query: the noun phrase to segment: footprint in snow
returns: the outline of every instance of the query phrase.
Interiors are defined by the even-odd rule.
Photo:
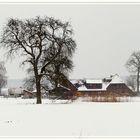
[[[12,123],[12,121],[5,121],[5,123]]]

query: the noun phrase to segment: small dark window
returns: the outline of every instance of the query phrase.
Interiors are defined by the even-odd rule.
[[[86,87],[89,89],[101,89],[102,88],[102,84],[86,84]]]

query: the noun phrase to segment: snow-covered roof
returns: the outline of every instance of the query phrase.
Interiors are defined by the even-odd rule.
[[[1,95],[8,95],[8,88],[2,88],[1,91]]]
[[[111,83],[107,82],[109,83],[103,82],[102,87],[102,89],[106,90],[107,88],[110,84]]]
[[[121,82],[121,84],[125,82],[120,78],[120,76],[116,74],[116,75],[113,76],[111,82],[109,83],[114,84],[120,84]]]
[[[70,89],[66,87],[59,84],[58,87],[61,87],[67,90],[71,90]]]
[[[8,88],[2,88],[1,91],[8,91]]]
[[[79,84],[83,84],[82,80],[80,79],[71,79],[70,81],[73,85],[78,83]]]
[[[17,95],[22,93],[23,89],[21,88],[9,88],[9,89],[13,94]]]
[[[100,89],[88,89],[83,87],[79,87],[78,90],[79,91],[105,91],[107,89],[102,89],[104,88]]]
[[[116,75],[113,76],[107,79],[111,79],[111,81],[110,82],[106,82],[105,80],[105,83],[103,79],[87,79],[84,81],[88,84],[102,84],[102,88],[100,89],[93,88],[92,90],[91,88],[89,89],[85,86],[87,85],[82,84],[78,89],[78,91],[105,91],[110,84],[121,84],[125,82],[120,78],[120,76],[116,74]]]
[[[82,91],[87,90],[86,86],[84,85],[83,85],[79,87],[78,90],[78,91]]]
[[[102,80],[100,79],[86,79],[86,83],[91,84],[95,84],[93,83],[100,84],[102,83]]]
[[[32,92],[32,93],[36,93],[37,91],[35,88]]]

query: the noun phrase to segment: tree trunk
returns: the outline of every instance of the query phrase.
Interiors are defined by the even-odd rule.
[[[55,95],[58,95],[58,83],[56,78],[55,83]]]
[[[41,98],[41,90],[40,81],[36,83],[37,96],[36,94],[37,98],[37,104],[41,104],[42,103]]]
[[[36,88],[37,94],[36,92],[37,102],[35,103],[40,104],[42,103],[41,96],[41,89],[40,78],[38,74],[38,71],[36,66],[34,66],[34,70],[36,83]]]
[[[140,67],[138,67],[137,76],[137,93],[139,93],[139,77],[140,71]]]
[[[0,87],[0,94],[1,96],[1,91],[2,87]]]

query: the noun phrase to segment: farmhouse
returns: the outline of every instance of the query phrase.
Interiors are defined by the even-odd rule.
[[[31,98],[35,97],[35,94],[32,92],[24,89],[23,92],[23,98]]]
[[[0,96],[5,96],[6,98],[9,94],[8,90],[10,89],[7,88],[2,88],[1,91]]]
[[[120,77],[120,76],[116,74],[117,75],[110,76],[109,78],[97,79],[87,79],[71,80],[66,82],[65,87],[69,88],[69,92],[71,91],[73,95],[78,96],[108,96],[112,95],[117,96],[134,96],[135,94],[133,92],[125,83]]]
[[[128,96],[133,96],[135,95],[133,92],[125,83],[120,77],[120,76],[116,74],[116,75],[111,76],[107,78],[99,79],[77,79],[71,80],[65,79],[62,83],[58,85],[58,87],[50,91],[49,97],[56,95],[60,98],[66,99],[70,99],[74,97],[83,97],[87,96],[96,97],[100,97],[113,96],[117,97]],[[26,98],[32,98],[36,96],[36,91],[32,91],[23,90],[23,97]]]
[[[23,91],[22,87],[18,87],[20,88],[9,88],[8,91],[8,96],[13,97],[18,97],[22,96],[23,93],[21,92]]]

